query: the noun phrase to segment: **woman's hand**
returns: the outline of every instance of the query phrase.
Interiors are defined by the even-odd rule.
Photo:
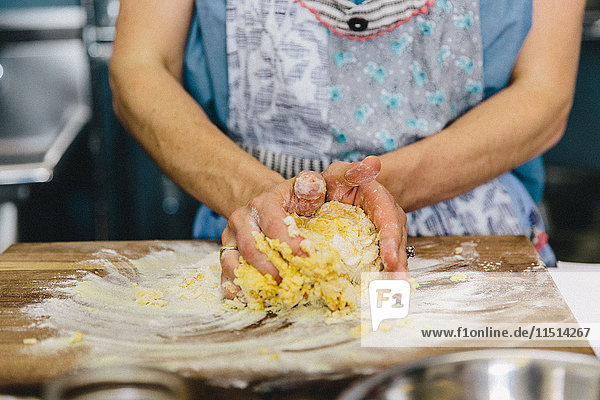
[[[236,209],[230,216],[226,227],[222,235],[222,245],[238,247],[223,252],[221,257],[222,275],[222,284],[226,297],[231,298],[235,295],[237,288],[231,283],[235,277],[234,271],[239,264],[239,255],[243,256],[247,262],[264,274],[269,274],[279,282],[280,278],[278,271],[267,259],[266,255],[255,248],[256,242],[252,235],[254,231],[262,232],[268,237],[278,239],[289,244],[294,254],[299,255],[304,254],[300,248],[301,237],[290,237],[287,225],[283,222],[288,213],[296,213],[300,215],[310,215],[322,205],[325,199],[326,185],[322,176],[316,172],[308,171],[303,171],[295,177],[278,184],[271,189],[255,197],[248,205]]]
[[[248,262],[264,274],[271,274],[278,282],[280,279],[278,271],[267,259],[266,255],[256,249],[252,231],[261,231],[267,236],[288,243],[295,255],[303,255],[300,245],[303,237],[289,237],[287,225],[283,221],[288,213],[310,216],[327,200],[334,200],[362,207],[381,233],[380,254],[386,271],[407,271],[407,259],[405,249],[407,233],[406,215],[386,189],[375,180],[381,168],[381,164],[378,158],[373,156],[356,163],[337,162],[332,164],[322,175],[311,171],[304,171],[294,178],[285,181],[256,197],[246,206],[238,208],[230,216],[228,224],[222,235],[222,246],[236,246],[237,250],[227,250],[222,253],[221,262],[223,274],[222,279],[225,296],[232,299],[238,289],[231,283],[235,277],[234,271],[239,264],[239,255],[243,256]]]
[[[370,156],[361,161],[350,164],[345,162],[336,162],[330,165],[323,173],[327,186],[326,201],[334,200],[357,206],[363,209],[375,225],[380,233],[380,254],[384,267],[384,271],[391,272],[408,272],[406,248],[408,229],[406,224],[407,218],[405,212],[395,201],[393,197],[385,187],[375,180],[381,169],[381,163],[378,157]]]

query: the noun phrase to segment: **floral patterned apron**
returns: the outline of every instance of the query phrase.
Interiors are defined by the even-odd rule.
[[[382,154],[437,133],[459,116],[483,100],[483,56],[478,0],[228,0],[226,21],[229,92],[229,114],[227,125],[229,136],[266,165],[289,178],[304,169],[322,170],[334,160],[354,161],[371,154]],[[516,205],[499,178],[453,199],[409,213],[408,222],[410,235],[521,234],[533,226],[524,227],[515,210]]]

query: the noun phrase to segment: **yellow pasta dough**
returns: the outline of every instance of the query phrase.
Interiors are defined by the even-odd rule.
[[[291,307],[309,304],[324,305],[334,312],[347,313],[353,311],[359,300],[360,289],[359,284],[361,272],[374,272],[380,270],[381,262],[379,255],[379,234],[375,226],[361,208],[334,201],[325,203],[312,217],[304,217],[292,214],[285,219],[291,236],[299,235],[304,238],[300,246],[307,256],[294,256],[289,245],[276,239],[272,239],[259,232],[253,232],[256,243],[256,248],[265,254],[271,263],[278,269],[281,279],[279,285],[270,274],[263,275],[240,256],[240,266],[235,271],[236,278],[233,282],[241,287],[241,297],[250,308],[255,309]]]

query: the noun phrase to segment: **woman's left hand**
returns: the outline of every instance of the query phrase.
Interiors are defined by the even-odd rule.
[[[384,267],[384,271],[391,272],[408,272],[406,247],[408,231],[406,223],[407,219],[405,212],[397,203],[388,190],[376,180],[381,168],[381,163],[378,157],[370,156],[359,162],[350,163],[342,162],[336,162],[330,165],[323,173],[327,187],[326,201],[334,200],[360,207],[364,210],[380,232],[380,254]]]

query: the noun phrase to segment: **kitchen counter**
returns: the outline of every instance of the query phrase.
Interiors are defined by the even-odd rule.
[[[26,243],[14,245],[0,256],[0,364],[0,392],[37,392],[42,384],[76,369],[130,363],[163,367],[180,373],[196,388],[219,398],[252,397],[277,392],[284,398],[331,398],[353,380],[394,365],[437,354],[468,349],[447,347],[391,348],[372,349],[361,347],[359,338],[348,334],[356,322],[329,322],[305,319],[301,316],[265,314],[259,317],[247,311],[240,311],[240,318],[225,317],[216,307],[212,318],[193,317],[205,300],[196,300],[193,307],[177,309],[175,296],[164,295],[170,303],[163,307],[143,307],[135,303],[134,290],[155,282],[175,283],[177,287],[194,279],[208,279],[208,270],[196,269],[211,256],[214,262],[218,245],[213,242],[187,241],[120,242]],[[473,314],[482,315],[492,321],[495,315],[508,312],[516,322],[527,321],[534,315],[544,321],[576,321],[546,270],[540,267],[537,255],[528,240],[521,236],[481,237],[452,237],[411,238],[409,243],[416,247],[417,258],[411,260],[413,267],[429,259],[428,273],[441,275],[459,272],[468,276],[464,282],[447,282],[437,288],[418,288],[413,300],[432,297],[426,293],[452,294],[452,287],[467,289],[481,279],[489,279],[499,272],[525,272],[522,287],[516,286],[501,295],[511,308],[487,310],[493,298],[474,296],[463,299]],[[522,291],[542,290],[544,294],[535,305],[519,304],[528,294]],[[467,314],[459,310],[449,310],[438,318],[461,318]],[[593,354],[592,347],[586,346],[554,349]],[[425,269],[414,269],[413,276],[417,281],[422,280]]]

